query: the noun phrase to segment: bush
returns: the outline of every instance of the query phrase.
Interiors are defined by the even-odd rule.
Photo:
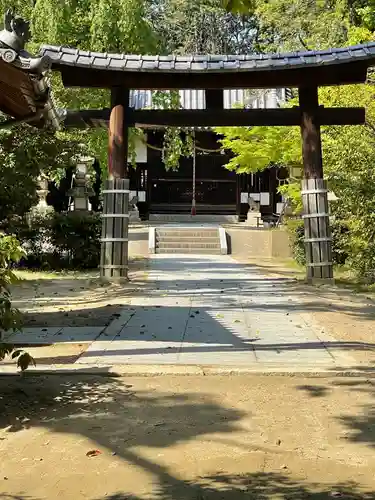
[[[289,234],[290,244],[293,253],[293,257],[298,264],[302,265],[306,265],[306,260],[304,242],[304,224],[302,220],[296,219],[289,219],[287,222],[287,230]]]
[[[364,278],[367,283],[375,283],[375,214],[369,214],[366,220],[355,218],[351,218],[350,223],[350,230],[344,239],[349,252],[349,257],[348,262],[351,268],[360,278]]]
[[[21,315],[18,309],[14,308],[11,303],[11,296],[9,286],[17,281],[17,278],[12,271],[10,266],[20,260],[23,255],[23,251],[17,239],[12,236],[7,236],[0,233],[0,339],[1,341],[4,333],[11,330],[15,331],[21,329]],[[0,360],[4,359],[4,357],[11,354],[13,359],[17,358],[17,366],[24,370],[28,367],[30,363],[35,363],[32,357],[21,349],[15,350],[12,345],[0,343]]]
[[[85,269],[98,267],[100,260],[101,219],[99,214],[79,212],[69,212],[71,213],[54,214],[51,220],[50,227],[50,235],[51,243],[57,253],[60,257],[63,267]]]
[[[341,221],[335,221],[331,223],[332,247],[332,259],[334,264],[339,265],[345,264],[348,258],[348,242],[347,235],[349,230],[345,223]],[[294,258],[299,265],[306,265],[306,260],[304,240],[304,224],[302,220],[290,219],[287,223],[287,227],[290,237],[291,245]]]
[[[50,269],[56,270],[67,269],[86,269],[98,267],[100,260],[100,245],[101,223],[100,214],[83,212],[31,214],[26,217],[12,218],[1,225],[8,234],[14,234],[19,240],[26,254],[21,260],[19,265],[27,268]]]

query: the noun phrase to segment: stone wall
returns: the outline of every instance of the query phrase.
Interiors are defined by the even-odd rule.
[[[128,252],[129,258],[140,257],[147,257],[149,253],[148,247],[149,229],[147,226],[135,226],[129,225],[129,241]]]
[[[226,231],[228,236],[230,253],[234,257],[263,258],[267,259],[272,258],[279,258],[284,259],[291,258],[292,255],[289,243],[289,238],[287,233],[284,228],[272,229],[241,227],[226,227]]]
[[[234,257],[246,258],[265,258],[263,259],[275,258],[286,259],[292,256],[287,232],[283,228],[277,229],[271,229],[257,228],[242,226],[224,226],[227,234],[228,240],[229,253]],[[148,225],[130,225],[129,230],[129,257],[149,256],[148,245],[148,239],[149,229]]]

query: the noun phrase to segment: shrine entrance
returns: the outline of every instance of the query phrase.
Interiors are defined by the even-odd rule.
[[[25,121],[42,126],[46,121],[57,127],[64,120],[72,126],[84,123],[95,126],[95,122],[107,123],[109,128],[108,178],[103,194],[104,202],[101,270],[104,278],[127,278],[127,270],[129,181],[127,177],[128,129],[134,126],[210,127],[219,126],[299,126],[301,130],[304,173],[302,188],[304,210],[307,275],[309,282],[333,280],[333,272],[327,189],[323,171],[320,130],[321,125],[353,125],[365,123],[365,108],[326,108],[319,105],[318,87],[362,83],[366,81],[368,67],[375,65],[375,42],[353,47],[281,54],[244,55],[150,56],[91,52],[65,47],[46,45],[41,48],[39,57],[33,58],[23,50],[25,41],[20,34],[13,31],[12,23],[7,22],[0,36],[0,50],[3,87],[0,109],[20,121]],[[53,112],[54,106],[49,94],[45,71],[50,67],[60,73],[65,87],[102,88],[111,90],[111,109],[77,111],[63,116]],[[205,89],[206,109],[188,110],[134,110],[129,105],[129,89],[167,90],[172,89]],[[299,107],[284,109],[224,109],[223,89],[265,89],[270,88],[298,88]],[[216,197],[221,189],[215,184]]]
[[[195,158],[181,158],[179,169],[174,171],[166,171],[161,157],[151,151],[148,159],[149,179],[149,189],[148,193],[150,214],[190,214],[192,209],[192,200],[195,199],[196,214],[226,214],[235,215],[237,206],[237,184],[238,180],[236,174],[227,170],[223,166],[228,160],[228,156],[219,154],[209,155],[196,153]]]
[[[110,88],[112,93],[112,109],[84,111],[87,120],[98,118],[109,122],[109,177],[104,194],[103,242],[101,267],[103,277],[127,277],[127,248],[128,226],[124,211],[128,189],[127,164],[128,126],[158,127],[162,126],[183,127],[244,126],[300,126],[301,130],[304,173],[302,188],[305,228],[305,243],[307,262],[307,278],[310,283],[333,280],[332,248],[329,223],[328,190],[323,171],[320,130],[321,125],[364,124],[366,111],[362,108],[336,108],[326,109],[318,105],[318,86],[326,86],[365,82],[368,67],[375,63],[375,42],[364,46],[287,54],[274,54],[239,56],[142,56],[88,53],[62,47],[42,46],[42,54],[52,58],[52,69],[61,73],[65,87]],[[129,107],[129,89],[142,89],[161,90],[186,89],[205,89],[206,110],[136,110]],[[299,107],[284,109],[224,109],[223,88],[257,89],[270,87],[275,88],[298,88]],[[188,197],[188,185],[181,183],[180,187]],[[158,181],[161,190],[165,189],[162,181]],[[78,112],[77,118],[82,120],[82,114]],[[172,196],[171,190],[164,194]]]

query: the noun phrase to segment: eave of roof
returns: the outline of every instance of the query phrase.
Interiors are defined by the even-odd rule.
[[[219,73],[224,82],[217,82],[214,88],[224,84],[228,87],[251,88],[252,83],[257,87],[275,87],[275,81],[271,81],[271,76],[278,78],[276,85],[286,86],[291,83],[297,86],[303,75],[315,74],[321,85],[358,82],[365,80],[367,68],[375,64],[375,41],[362,45],[317,51],[305,51],[275,54],[237,55],[214,55],[158,56],[100,53],[59,46],[47,45],[42,46],[40,54],[49,56],[52,61],[52,68],[62,72],[64,81],[68,85],[97,86],[106,86],[129,83],[129,88],[161,88],[166,78],[169,85],[163,88],[199,88],[199,83],[205,81],[213,85]],[[92,79],[94,73],[98,79]],[[244,83],[238,86],[240,80]]]
[[[10,30],[8,25],[8,29],[4,28],[0,33],[0,93],[0,110],[5,114],[14,118],[14,123],[20,123],[24,121],[38,127],[51,126],[55,129],[59,128],[59,119],[50,92],[49,83],[46,75],[51,66],[51,59],[46,55],[34,57],[23,49],[23,41],[19,34]],[[13,120],[8,120],[5,125],[10,125]]]

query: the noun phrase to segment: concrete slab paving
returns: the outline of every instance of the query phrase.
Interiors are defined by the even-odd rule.
[[[322,331],[309,322],[309,316],[303,313],[300,297],[290,293],[290,280],[273,278],[263,275],[256,269],[239,264],[229,256],[207,255],[162,255],[154,255],[150,260],[148,286],[130,300],[130,306],[122,314],[126,321],[118,322],[116,334],[111,339],[108,334],[112,323],[78,360],[78,364],[110,365],[115,364],[154,365],[161,364],[215,366],[256,366],[278,364],[298,366],[313,365],[328,368],[351,363],[353,359],[335,347],[338,342],[326,334],[321,339]]]
[[[58,343],[70,343],[93,342],[103,331],[105,327],[46,327],[44,328],[25,328],[21,331],[9,334],[5,337],[5,341],[15,345],[46,345]]]
[[[356,365],[353,359],[347,352],[351,347],[334,339],[312,320],[312,316],[306,312],[298,289],[293,287],[293,280],[274,278],[264,275],[255,266],[245,266],[234,261],[230,256],[210,255],[162,255],[154,255],[150,260],[148,281],[129,298],[119,299],[119,309],[115,319],[106,327],[70,327],[30,328],[8,335],[6,340],[15,344],[56,345],[83,343],[89,346],[72,364],[77,369],[108,369],[112,367],[134,368],[139,373],[138,367],[149,367],[159,373],[158,366],[175,370],[191,367],[199,367],[201,374],[213,370],[229,370],[272,371],[272,366],[277,371],[329,370]]]
[[[52,344],[54,338],[62,329],[62,327],[46,327],[44,328],[25,328],[21,331],[18,331],[6,334],[4,337],[4,341],[15,345],[36,344]]]

